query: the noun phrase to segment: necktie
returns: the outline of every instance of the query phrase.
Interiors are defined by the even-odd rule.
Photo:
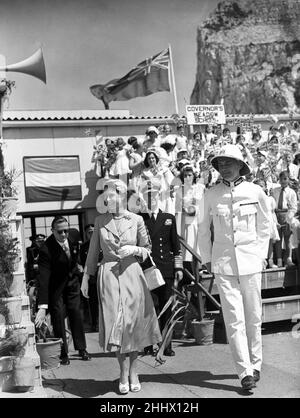
[[[283,209],[283,198],[284,188],[281,188],[281,189],[278,201],[278,209]]]
[[[69,260],[71,256],[70,251],[68,247],[64,242],[62,246],[62,247],[66,254],[68,258]]]
[[[155,220],[155,217],[154,213],[152,213],[150,218],[152,222],[155,222],[156,218]]]

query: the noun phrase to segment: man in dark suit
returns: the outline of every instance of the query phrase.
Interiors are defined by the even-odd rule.
[[[39,266],[40,274],[38,282],[38,291],[37,295],[38,303],[38,310],[35,321],[37,327],[40,327],[45,319],[46,311],[49,308],[55,338],[62,338],[63,342],[61,350],[61,364],[65,365],[70,364],[68,353],[68,346],[66,337],[65,322],[65,315],[68,315],[75,350],[79,350],[79,354],[82,360],[89,360],[90,356],[86,350],[86,343],[82,318],[80,310],[80,279],[81,270],[78,263],[78,246],[73,244],[68,238],[69,225],[67,219],[61,216],[56,216],[52,222],[52,235],[48,238],[40,249],[39,262]]]
[[[172,214],[162,212],[159,208],[159,196],[161,189],[161,184],[159,180],[153,179],[141,188],[144,201],[147,202],[148,209],[141,213],[150,236],[152,244],[152,250],[151,254],[156,265],[161,272],[165,281],[165,285],[153,290],[153,295],[158,299],[158,315],[172,294],[172,287],[177,288],[178,282],[183,278],[183,267],[180,243],[178,238],[175,218]],[[171,315],[171,306],[162,316],[160,321],[161,332]],[[171,343],[164,349],[164,355],[169,356],[175,356]],[[150,347],[146,347],[145,352],[152,352]]]

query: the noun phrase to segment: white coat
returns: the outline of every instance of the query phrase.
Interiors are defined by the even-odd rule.
[[[270,227],[267,197],[261,187],[241,179],[227,185],[223,181],[207,190],[204,196],[204,214],[199,226],[199,246],[203,264],[211,262],[213,273],[223,275],[235,276],[246,275],[261,272],[263,260],[267,257],[270,234]],[[211,220],[213,221],[214,233],[213,245],[211,239]]]

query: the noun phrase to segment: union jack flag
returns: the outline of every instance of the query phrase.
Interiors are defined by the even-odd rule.
[[[169,48],[167,48],[167,49],[161,52],[156,55],[146,59],[135,67],[135,69],[134,69],[129,73],[132,78],[138,75],[142,74],[146,77],[150,73],[152,68],[157,68],[169,71],[169,65],[170,61]]]
[[[170,91],[170,52],[168,48],[151,57],[146,59],[140,63],[123,77],[119,79],[114,79],[105,84],[91,85],[90,90],[93,95],[102,101],[107,109],[110,101],[119,101],[128,100],[135,97],[140,97],[149,95],[159,91]]]

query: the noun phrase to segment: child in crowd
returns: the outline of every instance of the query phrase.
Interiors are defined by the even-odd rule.
[[[291,232],[291,223],[297,211],[297,196],[294,190],[289,187],[289,176],[287,171],[280,172],[279,179],[280,187],[275,188],[272,190],[272,194],[275,200],[276,204],[275,212],[277,217],[278,224],[279,241],[277,241],[275,245],[276,251],[277,263],[278,267],[286,266],[289,267],[294,265],[292,261],[292,247],[290,242]],[[282,253],[283,249],[282,245],[282,241],[284,242],[285,250],[285,254],[284,261]]]

